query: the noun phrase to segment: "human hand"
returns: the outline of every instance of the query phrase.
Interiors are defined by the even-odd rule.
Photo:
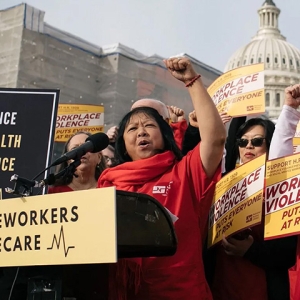
[[[198,125],[197,118],[195,110],[189,114],[189,124],[194,127],[198,128],[199,127]]]
[[[220,112],[220,116],[222,121],[224,125],[230,121],[231,121],[232,117],[230,116],[225,112],[221,113]]]
[[[300,84],[297,84],[286,88],[285,91],[285,104],[296,109],[298,109],[298,108],[300,104]]]
[[[185,115],[183,110],[182,109],[175,106],[167,106],[168,110],[169,110],[170,118],[172,123],[179,122],[185,119]]]
[[[118,126],[114,126],[110,128],[107,132],[108,133],[106,133],[109,139],[110,144],[111,143],[115,142],[118,134],[118,128],[119,130]]]
[[[169,71],[172,75],[172,76],[181,81],[185,83],[185,84],[189,82],[197,76],[197,73],[195,72],[189,59],[184,57],[174,57],[176,58],[171,58],[164,60],[165,65]]]
[[[238,256],[243,257],[244,255],[251,246],[254,240],[252,235],[250,235],[246,238],[242,240],[240,240],[230,237],[231,238],[226,238],[224,234],[222,240],[222,245],[224,248],[225,252],[227,255]]]

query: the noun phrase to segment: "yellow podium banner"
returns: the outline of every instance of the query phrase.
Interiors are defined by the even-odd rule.
[[[263,191],[264,186],[265,164],[266,155],[263,155],[247,163],[242,165],[222,178],[216,185],[213,201],[209,215],[208,248],[218,243],[222,240],[223,234],[227,237],[260,223],[262,215]]]
[[[68,104],[61,104],[58,106],[58,110],[56,123],[55,142],[65,142],[74,134],[79,131],[86,131],[95,134],[93,133],[103,132],[104,126],[104,107],[100,105],[90,105]]]
[[[0,201],[0,267],[15,266],[42,265],[85,264],[96,263],[111,263],[117,261],[116,215],[116,196],[115,187],[82,191],[70,192],[4,200]]]
[[[233,117],[264,113],[265,111],[264,75],[264,64],[262,63],[239,68],[229,71],[218,78],[209,86],[208,91],[219,112],[226,112]]]
[[[300,233],[300,177],[299,173],[300,167],[300,153],[274,160],[272,160],[267,162],[266,167],[266,180],[265,203],[265,239],[272,239],[280,237],[298,234]]]

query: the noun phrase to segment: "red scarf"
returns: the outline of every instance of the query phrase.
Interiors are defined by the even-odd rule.
[[[137,161],[127,162],[122,164],[115,167],[106,169],[101,175],[98,181],[98,187],[103,187],[116,186],[117,189],[122,190],[135,192],[140,186],[141,188],[144,184],[162,176],[162,175],[173,167],[176,161],[173,152],[169,151],[165,152],[146,159],[142,159]]]
[[[146,159],[124,163],[115,167],[107,169],[102,173],[98,181],[98,187],[104,187],[115,186],[119,190],[135,192],[139,190],[146,183],[161,177],[162,175],[173,167],[176,161],[174,154],[170,151],[165,152]],[[133,288],[135,293],[137,293],[140,285],[142,258],[135,258],[131,259],[120,259],[117,264],[111,265],[110,269],[109,288],[109,300],[127,300],[127,293],[128,289]]]

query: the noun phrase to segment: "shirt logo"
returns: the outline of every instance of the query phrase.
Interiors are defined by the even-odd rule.
[[[154,186],[153,188],[153,192],[151,193],[156,194],[165,194],[166,192],[166,186]]]
[[[168,183],[167,183],[164,185],[158,185],[153,187],[152,193],[155,194],[162,194],[163,196],[167,196],[168,192],[171,188],[171,184],[174,182],[172,181]]]

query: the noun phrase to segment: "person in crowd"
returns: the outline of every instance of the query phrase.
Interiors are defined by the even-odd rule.
[[[235,236],[227,237],[223,236],[222,246],[216,247],[215,273],[212,288],[214,299],[219,300],[227,299],[238,300],[280,300],[289,299],[289,293],[287,273],[288,268],[293,264],[294,259],[293,254],[295,250],[295,239],[291,237],[268,241],[264,241],[264,219],[261,224],[251,228],[251,230]],[[231,165],[238,160],[240,165],[248,162],[266,153],[268,158],[270,145],[275,127],[274,123],[269,120],[258,118],[253,118],[241,125],[237,133],[235,143],[235,150],[236,156],[231,158]]]
[[[93,153],[89,152],[82,156],[80,165],[76,169],[75,176],[71,174],[67,176],[63,176],[57,180],[53,186],[49,188],[48,193],[54,193],[65,192],[90,189],[97,187],[97,182],[100,175],[106,167],[106,162],[101,152]],[[88,132],[84,132],[80,131],[71,136],[65,145],[64,149],[63,154],[76,148],[83,144],[86,140],[91,134]],[[58,172],[67,168],[71,161],[66,161],[60,165]]]
[[[185,116],[184,110],[175,106],[171,105],[172,106],[167,106],[167,107],[169,111],[170,118],[169,123],[175,123],[179,122],[186,121]]]
[[[113,147],[115,147],[115,143],[118,133],[118,126],[112,126],[111,129],[110,127],[106,133],[109,139],[109,144]]]
[[[288,87],[285,90],[285,102],[283,106],[282,110],[277,121],[276,127],[270,148],[270,159],[273,159],[293,154],[293,141],[300,118],[300,113],[297,109],[299,108],[300,102],[300,84],[296,84]]]
[[[102,154],[104,158],[104,159],[106,162],[107,167],[111,167],[115,165],[116,164],[115,157],[115,150],[113,146],[109,145],[108,146],[108,147],[103,150],[102,149]]]
[[[182,109],[175,106],[169,106],[165,105],[162,101],[154,99],[150,99],[144,98],[146,99],[141,99],[137,101],[132,105],[131,110],[138,107],[151,107],[158,111],[158,112],[163,118],[171,127],[173,131],[175,140],[178,147],[181,149],[181,147],[184,135],[187,128],[187,123],[184,116],[184,112]]]
[[[300,120],[300,113],[298,110],[300,103],[300,84],[296,84],[286,88],[285,91],[285,102],[283,106],[282,110],[277,122],[274,134],[270,148],[269,158],[274,159],[293,154],[293,139],[295,135],[298,124]],[[289,255],[297,261],[294,264],[289,270],[290,299],[295,300],[300,299],[300,263],[299,259],[300,255],[300,237],[298,236],[290,237],[290,239],[298,240],[296,258],[294,254],[285,253],[284,255]],[[285,283],[287,280],[287,274],[285,277]]]
[[[181,148],[181,146],[184,134],[187,128],[187,124],[185,119],[183,110],[175,106],[168,106],[161,101],[156,99],[145,98],[136,101],[132,106],[131,110],[138,107],[151,107],[157,110],[158,112],[168,124],[172,127],[177,145]],[[110,145],[114,146],[115,141],[118,134],[118,126],[112,126],[107,132],[108,138],[109,136]]]
[[[145,99],[141,99],[134,102],[131,108],[131,110],[138,107],[151,107],[157,110],[159,114],[163,117],[163,118],[168,124],[170,121],[170,114],[168,108],[162,101],[154,99],[150,99],[146,98]],[[111,146],[115,147],[115,142],[118,135],[118,130],[119,130],[118,126],[112,126],[106,133],[109,138],[109,142]]]
[[[131,110],[132,110],[138,107],[151,107],[157,111],[163,118],[167,123],[170,123],[170,113],[167,106],[161,101],[156,99],[144,98],[145,99],[136,100],[138,101],[134,102],[131,108]]]
[[[202,245],[209,211],[216,182],[221,174],[220,164],[223,152],[226,134],[224,127],[216,109],[201,80],[201,76],[196,74],[188,58],[172,58],[165,61],[165,65],[173,76],[185,84],[190,94],[197,116],[199,128],[202,133],[202,142],[184,157],[175,142],[172,130],[155,109],[143,106],[135,108],[126,115],[120,122],[115,155],[120,164],[115,167],[107,169],[100,175],[98,187],[116,186],[117,189],[148,194],[156,199],[172,213],[179,218],[174,225],[178,239],[178,248],[175,256],[160,258],[141,258],[118,260],[116,274],[111,276],[111,282],[110,299],[147,299],[151,300],[202,299],[213,299],[205,279],[202,258]],[[155,186],[166,186],[166,193],[158,194],[153,192]]]

